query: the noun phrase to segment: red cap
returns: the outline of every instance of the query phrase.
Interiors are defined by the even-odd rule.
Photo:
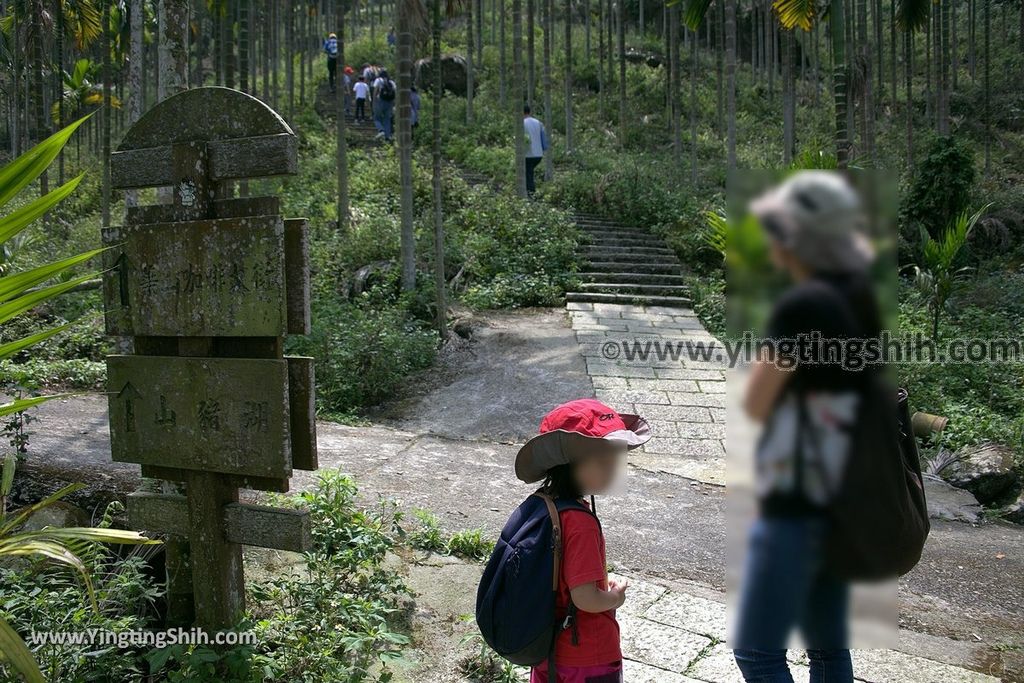
[[[557,430],[575,432],[585,436],[601,438],[610,433],[627,429],[626,424],[618,413],[608,406],[594,399],[578,399],[557,406],[543,418],[539,430],[541,434]]]
[[[544,417],[540,426],[540,433],[528,441],[517,453],[515,467],[517,477],[525,482],[530,483],[541,480],[550,468],[567,463],[594,452],[595,442],[613,443],[630,450],[643,444],[651,437],[650,428],[643,418],[630,414],[620,414],[608,406],[594,399],[578,399],[557,406]]]

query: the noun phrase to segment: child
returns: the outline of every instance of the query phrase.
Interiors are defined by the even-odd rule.
[[[355,106],[355,120],[359,122],[366,120],[365,109],[365,104],[369,94],[369,86],[366,84],[364,76],[359,76],[357,81],[354,86]]]
[[[647,422],[635,415],[622,415],[594,399],[580,399],[555,407],[542,421],[539,434],[524,445],[517,455],[515,466],[517,477],[528,483],[544,480],[541,491],[557,501],[579,501],[579,506],[559,511],[562,541],[559,584],[556,599],[556,616],[566,615],[561,631],[557,636],[553,659],[557,676],[548,678],[548,661],[533,667],[530,683],[620,683],[622,679],[622,658],[615,610],[623,604],[628,583],[607,579],[605,540],[594,510],[582,498],[607,491],[614,481],[627,451],[644,443],[651,437]]]

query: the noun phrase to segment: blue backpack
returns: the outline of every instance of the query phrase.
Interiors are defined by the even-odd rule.
[[[570,603],[568,613],[561,616],[555,611],[562,557],[562,539],[559,513],[570,508],[595,514],[578,500],[554,499],[539,491],[527,498],[509,518],[484,571],[477,593],[476,620],[485,641],[497,654],[516,665],[536,665],[549,660],[549,677],[554,681],[555,669],[553,662],[555,642],[561,631],[575,627],[575,606]]]

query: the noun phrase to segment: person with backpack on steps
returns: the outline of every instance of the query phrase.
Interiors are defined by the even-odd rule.
[[[833,340],[854,342],[880,338],[882,319],[868,271],[875,254],[863,231],[866,221],[858,195],[842,176],[818,170],[797,173],[753,202],[750,208],[767,236],[773,263],[788,274],[793,283],[774,305],[757,361],[752,366],[743,405],[750,417],[765,424],[755,450],[756,484],[759,512],[751,527],[735,621],[728,641],[740,670],[747,683],[793,683],[785,655],[792,630],[799,629],[808,653],[811,683],[853,683],[848,631],[850,581],[890,579],[910,570],[919,559],[928,526],[915,444],[907,448],[898,431],[896,392],[884,380],[879,365],[855,367],[848,359],[837,361],[829,353]]]
[[[327,57],[327,66],[330,90],[333,94],[336,90],[336,80],[338,57],[339,50],[338,45],[338,40],[336,34],[332,32],[324,42],[323,49]]]
[[[378,132],[377,137],[381,137],[387,142],[391,142],[393,135],[393,113],[397,90],[395,83],[389,76],[387,70],[381,70],[380,75],[372,83],[373,97],[374,122]]]
[[[484,572],[477,594],[477,622],[485,641],[501,656],[516,664],[532,666],[531,683],[621,683],[623,679],[619,628],[614,612],[625,602],[628,583],[608,580],[605,541],[595,509],[594,495],[608,491],[624,463],[626,452],[645,443],[651,436],[647,422],[637,415],[622,414],[594,399],[580,399],[558,406],[543,418],[539,434],[520,448],[515,461],[516,477],[527,483],[543,482],[540,488],[520,505],[507,522]]]

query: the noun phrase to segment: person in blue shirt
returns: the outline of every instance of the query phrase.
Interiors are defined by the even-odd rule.
[[[338,40],[336,34],[332,32],[324,42],[323,49],[327,57],[327,65],[330,90],[332,93],[336,91],[336,78],[338,55]]]
[[[537,119],[532,116],[530,105],[524,106],[525,158],[526,189],[530,196],[535,192],[535,170],[542,160],[544,153],[549,147],[545,126]]]
[[[391,28],[388,33],[386,37],[387,44],[390,50],[394,51],[396,44],[396,38],[394,28]]]

